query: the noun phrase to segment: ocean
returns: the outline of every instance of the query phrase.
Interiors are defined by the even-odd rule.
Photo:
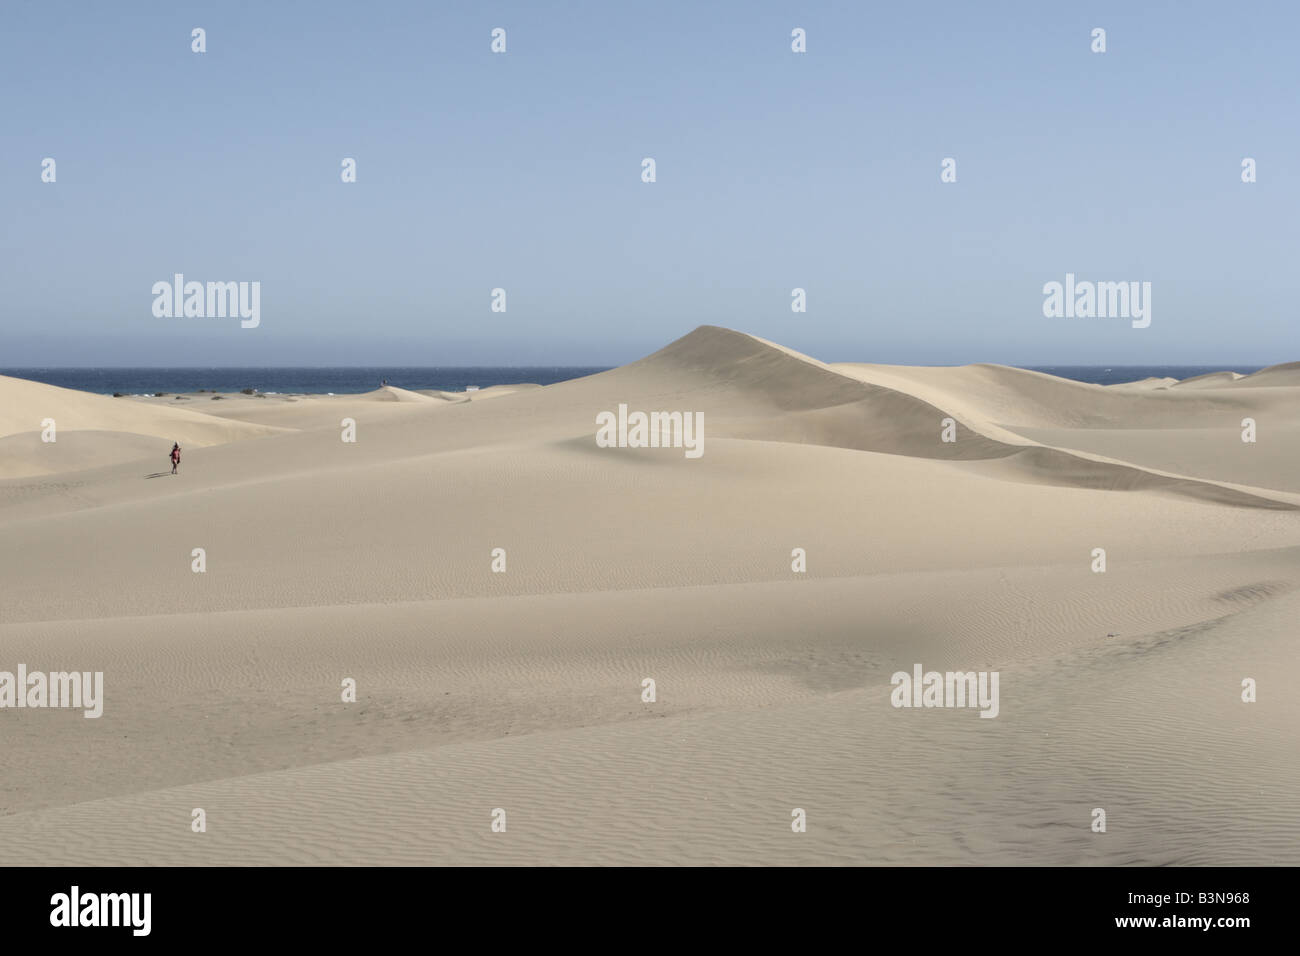
[[[201,389],[222,392],[238,392],[249,388],[269,394],[331,393],[342,394],[370,392],[384,382],[404,389],[462,391],[469,386],[484,388],[494,385],[521,383],[551,384],[608,370],[604,367],[522,366],[514,367],[377,367],[163,368],[0,368],[0,374],[93,393],[130,395],[195,392]],[[1222,366],[1068,366],[1030,366],[1039,371],[1079,381],[1106,385],[1165,376],[1181,379],[1226,369]],[[1260,366],[1231,367],[1242,375],[1259,370]]]

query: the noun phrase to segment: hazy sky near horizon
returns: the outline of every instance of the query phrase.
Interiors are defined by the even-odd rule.
[[[0,7],[0,212],[0,365],[613,365],[639,358],[703,323],[740,328],[827,360],[927,364],[1266,364],[1300,359],[1294,263],[1300,195],[1300,6],[1289,3],[716,3],[138,2],[117,4],[11,1]],[[261,326],[243,330],[237,319],[154,317],[152,285],[180,272],[189,280],[261,282]],[[1044,318],[1044,282],[1081,279],[1152,283],[1152,325],[1135,330],[1125,318]],[[507,53],[490,53],[492,28],[507,30]],[[1258,183],[1241,182],[1242,158],[1257,160]],[[207,53],[191,53],[191,28],[205,28]],[[340,182],[343,158],[356,158],[357,183]],[[957,160],[957,182],[939,181],[943,158]],[[794,287],[807,290],[807,313],[790,311]],[[1107,53],[1091,52],[1093,27],[1106,29]],[[793,28],[807,30],[807,53],[791,52]],[[489,311],[495,287],[507,291],[507,312]],[[655,158],[657,182],[641,182],[643,157]],[[41,182],[43,158],[56,159],[57,182]]]

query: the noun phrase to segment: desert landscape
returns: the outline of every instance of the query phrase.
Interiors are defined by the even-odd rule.
[[[1256,372],[1098,386],[1004,366],[920,367],[826,363],[739,331],[704,325],[644,359],[604,373],[548,386],[506,385],[465,394],[383,388],[364,395],[108,397],[0,377],[0,670],[103,672],[102,717],[70,709],[8,709],[0,739],[0,860],[7,864],[896,864],[1300,864],[1300,698],[1293,689],[1300,590],[1300,362]],[[1002,696],[996,720],[967,709],[893,707],[891,675],[918,665],[939,671],[998,671]],[[597,445],[596,416],[619,407],[703,413],[703,453]],[[165,464],[173,440],[185,449],[177,476]],[[42,441],[43,420],[57,423],[57,441]]]

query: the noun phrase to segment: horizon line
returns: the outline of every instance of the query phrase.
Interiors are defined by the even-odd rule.
[[[549,363],[516,364],[404,365],[394,363],[305,365],[284,364],[268,365],[26,365],[0,366],[0,370],[18,371],[68,370],[238,370],[300,369],[304,370],[397,368],[402,369],[534,369],[593,369],[610,370],[628,365],[640,359],[618,364],[585,364],[569,365]],[[892,362],[875,361],[869,362],[820,360],[828,364],[866,364],[888,366],[934,367],[962,367],[974,365],[998,365],[1021,368],[1046,367],[1126,369],[1161,367],[1215,367],[1229,365],[1249,365],[1263,368],[1300,361],[1296,359],[1268,362],[1251,361],[1207,362],[1151,362],[1134,364],[1074,363],[1060,361],[1023,363],[982,360],[952,363]]]

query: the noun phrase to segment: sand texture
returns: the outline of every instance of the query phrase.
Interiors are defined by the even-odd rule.
[[[997,365],[937,368],[825,363],[741,332],[704,326],[630,366],[546,387],[512,384],[465,394],[385,388],[364,395],[111,398],[0,377],[0,670],[104,672],[103,716],[52,708],[0,709],[0,864],[1300,864],[1300,699],[1291,680],[1300,656],[1300,365],[1103,387]],[[623,403],[635,410],[703,412],[704,449],[597,447],[596,416]],[[934,670],[999,672],[1000,710],[892,707],[892,673]],[[164,461],[174,440],[185,448],[177,477]],[[206,811],[206,833],[191,830],[193,808]],[[356,703],[341,700],[344,679],[356,680]],[[1257,681],[1258,701],[1241,700],[1245,679]],[[807,571],[792,571],[793,549],[805,549]],[[794,809],[806,811],[807,832],[791,830]],[[1106,833],[1092,830],[1094,808],[1106,810]],[[57,441],[42,441],[43,419],[56,421]],[[1243,419],[1254,420],[1258,440],[1242,441]]]

